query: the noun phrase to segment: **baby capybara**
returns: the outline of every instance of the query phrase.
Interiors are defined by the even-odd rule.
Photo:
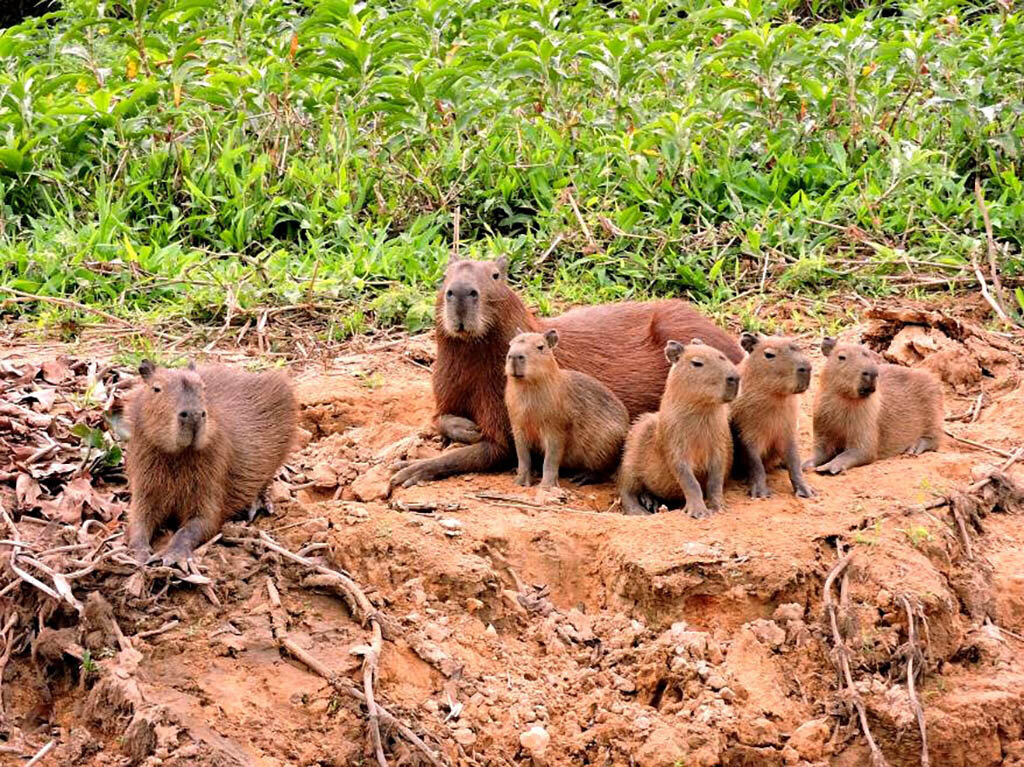
[[[506,282],[506,260],[480,261],[451,259],[435,302],[436,359],[432,379],[436,410],[434,423],[443,437],[468,445],[401,466],[391,479],[391,486],[409,485],[458,473],[493,470],[512,461],[512,431],[504,399],[506,355],[509,343],[519,329],[535,332],[557,329],[560,339],[555,354],[562,368],[585,372],[605,384],[620,400],[632,416],[657,409],[668,370],[663,351],[667,339],[699,336],[737,363],[744,355],[734,339],[681,299],[640,302],[624,302],[577,308],[553,318],[536,318]]]
[[[810,384],[811,364],[792,338],[744,333],[739,342],[749,355],[739,365],[742,384],[741,391],[730,407],[730,422],[734,439],[734,475],[748,478],[751,497],[762,498],[771,496],[766,479],[766,471],[782,463],[786,465],[795,495],[809,498],[815,493],[806,483],[803,476],[797,440],[798,395],[806,391]]]
[[[737,395],[740,379],[738,370],[721,352],[695,338],[687,346],[672,340],[667,343],[664,354],[671,365],[659,411],[643,415],[629,430],[619,477],[619,486],[623,510],[627,514],[644,514],[649,512],[640,501],[641,494],[650,494],[661,500],[676,501],[685,499],[685,509],[693,518],[703,518],[721,509],[724,480],[731,467],[733,448],[728,415],[728,405]]]
[[[943,398],[939,382],[931,373],[879,362],[877,357],[865,347],[857,344],[840,344],[833,338],[824,338],[821,349],[827,360],[823,369],[813,417],[814,455],[810,462],[818,473],[838,474],[846,469],[903,453],[917,454],[938,449],[941,441],[943,414]]]
[[[128,543],[137,561],[144,562],[150,558],[152,536],[158,527],[176,523],[177,529],[161,557],[165,564],[185,561],[196,547],[213,536],[227,519],[258,504],[292,448],[296,433],[296,401],[288,377],[279,371],[254,374],[221,365],[166,369],[145,360],[138,369],[142,379],[131,394],[127,409],[130,436],[126,456],[126,465],[132,498],[128,521]]]
[[[625,407],[610,389],[591,376],[575,371],[561,369],[554,355],[559,333],[553,329],[543,333],[521,333],[511,341],[506,360],[507,380],[505,398],[511,422],[518,463],[517,483],[528,487],[531,482],[531,450],[544,451],[541,487],[557,487],[560,467],[581,471],[587,479],[612,474],[620,458],[623,442],[629,428],[629,417]]]

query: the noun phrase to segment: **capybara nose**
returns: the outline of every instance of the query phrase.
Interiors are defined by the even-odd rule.
[[[476,300],[479,298],[479,292],[471,285],[464,283],[453,283],[446,292],[446,300],[452,301],[465,299]]]
[[[809,366],[804,365],[797,367],[797,373],[801,375],[809,375],[810,371]]]
[[[877,378],[877,371],[871,370],[864,370],[861,375],[863,381],[869,383],[874,384]]]
[[[810,370],[809,366],[799,366],[796,371],[796,393],[801,393],[805,391],[809,388],[810,380]]]
[[[726,376],[726,382],[724,396],[724,401],[728,402],[734,400],[738,392],[739,384],[739,377],[735,375]]]
[[[525,364],[526,360],[526,359],[525,355],[521,354],[515,356],[515,360],[520,363]]]

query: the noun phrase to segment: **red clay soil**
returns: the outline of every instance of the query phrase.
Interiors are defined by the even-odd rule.
[[[817,498],[795,499],[784,470],[769,475],[773,498],[752,501],[738,484],[727,486],[725,511],[701,522],[674,511],[639,519],[618,514],[613,485],[566,487],[556,496],[516,487],[512,472],[458,477],[377,497],[394,460],[436,454],[441,445],[430,434],[429,343],[416,338],[374,354],[345,356],[323,369],[295,371],[310,443],[291,461],[290,486],[278,485],[276,516],[227,530],[228,537],[268,530],[282,545],[352,574],[386,618],[377,698],[452,765],[869,765],[870,761],[852,699],[861,698],[873,736],[889,765],[921,765],[921,738],[905,675],[909,656],[926,668],[914,687],[926,721],[931,765],[942,767],[1024,766],[1024,527],[1012,490],[979,489],[962,532],[942,498],[983,477],[1004,458],[949,440],[941,452],[880,462],[837,477],[809,476]],[[3,680],[4,712],[37,746],[57,740],[40,765],[375,765],[363,706],[281,650],[271,626],[267,579],[279,588],[289,637],[351,686],[361,687],[361,658],[349,652],[370,639],[342,601],[304,578],[309,574],[266,550],[220,541],[199,560],[221,605],[213,605],[199,588],[179,583],[143,608],[123,609],[114,592],[106,593],[126,634],[172,628],[93,655],[95,670],[14,657]],[[1012,353],[984,348],[1003,365],[983,378],[987,396],[977,418],[947,423],[957,435],[1009,452],[1024,443],[1024,392]],[[835,662],[840,659],[823,599],[824,581],[841,556],[853,552],[832,593],[856,692],[843,689]],[[947,385],[946,415],[969,414],[977,396],[963,344]],[[392,765],[428,764],[409,742],[384,725],[385,750]],[[802,451],[809,452],[811,394],[801,404]],[[1024,486],[1024,467],[1009,468],[1008,479]],[[25,764],[20,754],[0,754],[1,764]],[[908,607],[919,643],[909,644]]]

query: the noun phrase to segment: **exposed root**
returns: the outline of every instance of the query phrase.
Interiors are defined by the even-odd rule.
[[[921,767],[930,767],[930,760],[928,751],[927,730],[923,708],[917,696],[915,686],[915,676],[923,672],[924,657],[917,643],[914,611],[909,600],[904,594],[900,598],[907,616],[908,626],[907,665],[906,669],[908,694],[918,722],[922,744],[921,749]]]
[[[859,693],[854,685],[850,665],[849,652],[840,630],[838,610],[833,597],[832,590],[836,578],[843,575],[843,582],[840,588],[840,593],[845,592],[846,570],[854,556],[852,552],[840,558],[828,575],[825,582],[823,598],[831,626],[834,645],[834,656],[847,694],[857,711],[861,726],[870,750],[873,767],[889,767],[872,734],[868,723],[866,709]]]

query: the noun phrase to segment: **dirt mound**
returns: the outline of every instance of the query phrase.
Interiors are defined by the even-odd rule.
[[[387,466],[397,460],[436,454],[443,446],[427,430],[432,407],[421,339],[298,375],[308,444],[290,461],[275,489],[276,517],[226,527],[223,539],[205,547],[192,574],[156,567],[142,576],[118,554],[120,519],[83,505],[84,525],[73,528],[16,494],[17,477],[4,478],[0,498],[22,545],[14,563],[6,545],[0,582],[2,704],[0,763],[20,764],[52,743],[40,765],[342,765],[375,763],[362,684],[377,622],[384,637],[374,689],[388,764],[861,765],[871,756],[858,708],[889,765],[921,764],[921,712],[932,765],[1024,765],[1024,532],[1020,524],[1024,471],[1016,461],[951,440],[942,452],[872,464],[838,477],[808,477],[819,497],[796,500],[782,471],[769,476],[774,497],[755,502],[738,486],[727,487],[725,512],[700,522],[672,512],[638,520],[619,515],[612,485],[571,487],[558,497],[517,488],[512,473],[459,477],[386,496]],[[1015,352],[915,315],[878,320],[865,337],[885,340],[879,350],[914,364],[932,365],[947,341],[983,372],[948,376],[947,421],[956,436],[1012,456],[1024,439],[1024,404]],[[346,573],[361,585],[373,607],[359,607],[338,585]],[[38,496],[55,502],[74,479],[70,470]],[[810,397],[803,398],[801,444],[809,444]],[[58,593],[55,600],[16,574],[12,564]],[[98,557],[106,557],[91,572],[68,578]],[[92,478],[89,486],[107,494],[106,480]],[[111,479],[110,502],[123,501]],[[16,455],[8,474],[23,473]]]

